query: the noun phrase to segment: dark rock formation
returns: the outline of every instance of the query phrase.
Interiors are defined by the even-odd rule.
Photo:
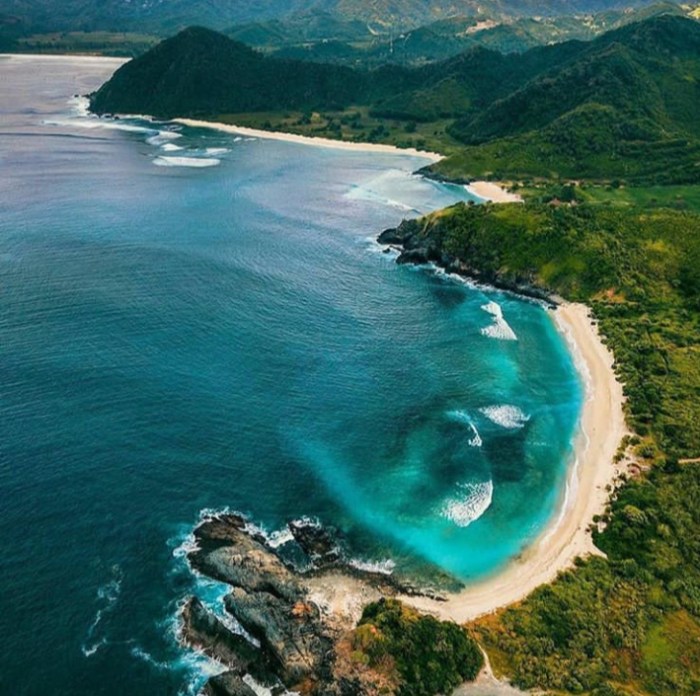
[[[308,600],[307,593],[297,577],[265,543],[264,538],[246,532],[245,520],[235,515],[221,515],[204,521],[195,531],[198,548],[188,555],[192,566],[201,572],[231,585],[232,590],[225,600],[226,609],[250,635],[259,641],[260,648],[230,630],[195,598],[190,599],[183,609],[182,637],[185,642],[199,648],[228,667],[230,671],[211,680],[207,687],[209,694],[248,694],[246,684],[239,679],[248,672],[265,684],[273,683],[275,677],[290,688],[303,684],[305,693],[317,692],[324,675],[328,675],[333,657],[333,641],[317,606]],[[301,524],[295,527],[304,547],[322,556],[330,554],[332,535],[327,537]]]
[[[291,521],[288,526],[296,542],[313,563],[317,566],[336,563],[340,560],[340,552],[335,531],[322,526],[312,521],[302,520]]]
[[[312,600],[304,580],[340,571],[361,579],[384,596],[393,596],[399,591],[422,595],[417,589],[404,586],[390,576],[345,566],[340,556],[338,537],[334,531],[309,520],[294,521],[288,525],[296,544],[312,563],[312,569],[303,575],[287,565],[262,535],[256,533],[240,515],[223,514],[206,519],[194,530],[197,548],[188,554],[192,567],[204,574],[229,584],[232,590],[225,598],[225,612],[237,621],[248,635],[241,635],[212,613],[196,598],[190,598],[182,610],[181,639],[187,644],[201,650],[224,666],[226,671],[208,682],[204,692],[208,696],[250,696],[252,690],[242,679],[247,674],[274,691],[282,686],[306,695],[331,696],[358,696],[378,692],[356,674],[358,666],[350,659],[338,661],[337,644],[349,627],[332,615],[324,614]]]
[[[187,644],[200,648],[209,656],[227,666],[234,672],[238,674],[244,674],[252,670],[257,671],[255,667],[260,661],[260,654],[250,642],[245,638],[232,632],[215,616],[204,607],[198,598],[192,597],[187,602],[182,611],[182,638]]]
[[[211,678],[206,685],[202,692],[203,696],[256,696],[255,692],[246,684],[238,673],[231,671]]]
[[[304,593],[300,590],[296,601],[290,601],[266,592],[247,592],[239,587],[226,597],[226,608],[248,631],[260,641],[262,650],[268,656],[275,671],[286,685],[295,685],[306,680],[315,680],[323,672],[324,664],[331,652],[332,642],[320,620],[320,612],[315,605],[305,600]]]
[[[291,602],[295,602],[299,595],[300,587],[292,574],[277,556],[266,547],[262,538],[249,535],[244,529],[245,523],[238,515],[223,515],[204,521],[195,531],[195,538],[199,548],[188,556],[193,567],[206,575],[252,593],[259,592],[266,592]]]

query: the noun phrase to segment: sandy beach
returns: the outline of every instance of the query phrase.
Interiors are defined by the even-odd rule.
[[[175,122],[191,127],[208,128],[246,137],[251,137],[276,140],[337,149],[370,152],[378,152],[419,156],[436,162],[444,157],[438,153],[418,150],[414,148],[399,148],[395,146],[384,144],[364,143],[343,141],[320,137],[313,137],[274,131],[268,131],[214,122],[182,118],[177,118]]]
[[[524,199],[518,194],[512,193],[508,191],[499,183],[486,181],[474,181],[466,186],[467,191],[485,201],[500,203],[511,203],[515,202],[522,203]]]
[[[449,597],[446,602],[438,602],[427,598],[401,597],[403,601],[425,611],[459,622],[467,621],[523,599],[538,586],[552,581],[560,571],[570,567],[577,556],[600,553],[593,544],[588,528],[594,515],[603,512],[609,497],[607,486],[611,485],[622,469],[612,463],[622,437],[628,432],[624,421],[622,385],[617,381],[612,367],[614,358],[599,338],[597,329],[590,319],[588,307],[581,304],[565,304],[553,311],[553,319],[567,341],[586,384],[586,392],[579,432],[575,445],[575,462],[571,468],[565,499],[558,515],[537,541],[500,573]]]

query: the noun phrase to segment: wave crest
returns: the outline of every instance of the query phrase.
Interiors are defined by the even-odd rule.
[[[492,338],[503,340],[518,341],[517,336],[513,330],[504,318],[501,306],[498,303],[491,301],[480,308],[489,314],[494,318],[492,324],[481,329],[482,335]]]
[[[490,480],[485,482],[459,484],[460,494],[447,500],[442,509],[442,516],[451,521],[459,527],[466,527],[481,517],[491,505],[493,497],[493,482]]]
[[[221,163],[219,158],[212,158],[173,156],[166,156],[162,155],[154,158],[153,162],[156,166],[167,167],[180,167],[203,168],[217,166]]]
[[[526,414],[519,408],[513,405],[494,405],[479,409],[481,413],[494,423],[506,429],[520,429],[530,420],[530,416]]]

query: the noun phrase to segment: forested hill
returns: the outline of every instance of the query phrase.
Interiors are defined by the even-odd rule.
[[[647,179],[687,182],[700,179],[700,121],[696,115],[700,97],[700,22],[669,14],[623,27],[588,42],[574,41],[533,49],[517,56],[476,48],[448,60],[417,68],[386,66],[370,72],[333,65],[268,57],[213,31],[191,27],[125,65],[93,96],[92,107],[96,113],[149,113],[159,117],[196,116],[293,111],[302,113],[365,106],[378,118],[428,123],[447,120],[449,134],[466,147],[439,166],[445,174],[465,177],[491,175]]]
[[[440,19],[460,15],[494,18],[564,15],[636,7],[648,4],[649,0],[372,0],[264,0],[149,0],[142,2],[127,0],[0,0],[0,27],[4,19],[24,26],[33,31],[146,31],[158,34],[170,33],[190,24],[202,24],[218,29],[224,29],[240,23],[286,18],[298,14],[310,15],[325,11],[338,20],[368,22],[400,31]]]
[[[349,68],[320,64],[270,59],[240,43],[208,29],[191,27],[164,41],[147,53],[123,66],[93,97],[92,108],[97,112],[146,113],[158,116],[179,116],[281,109],[313,109],[348,103],[360,97],[363,77]]]

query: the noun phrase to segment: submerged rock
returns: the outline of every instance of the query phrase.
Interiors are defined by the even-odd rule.
[[[294,539],[315,566],[335,563],[339,561],[341,556],[336,535],[334,530],[324,527],[315,522],[308,520],[296,520],[289,523],[288,527]]]

